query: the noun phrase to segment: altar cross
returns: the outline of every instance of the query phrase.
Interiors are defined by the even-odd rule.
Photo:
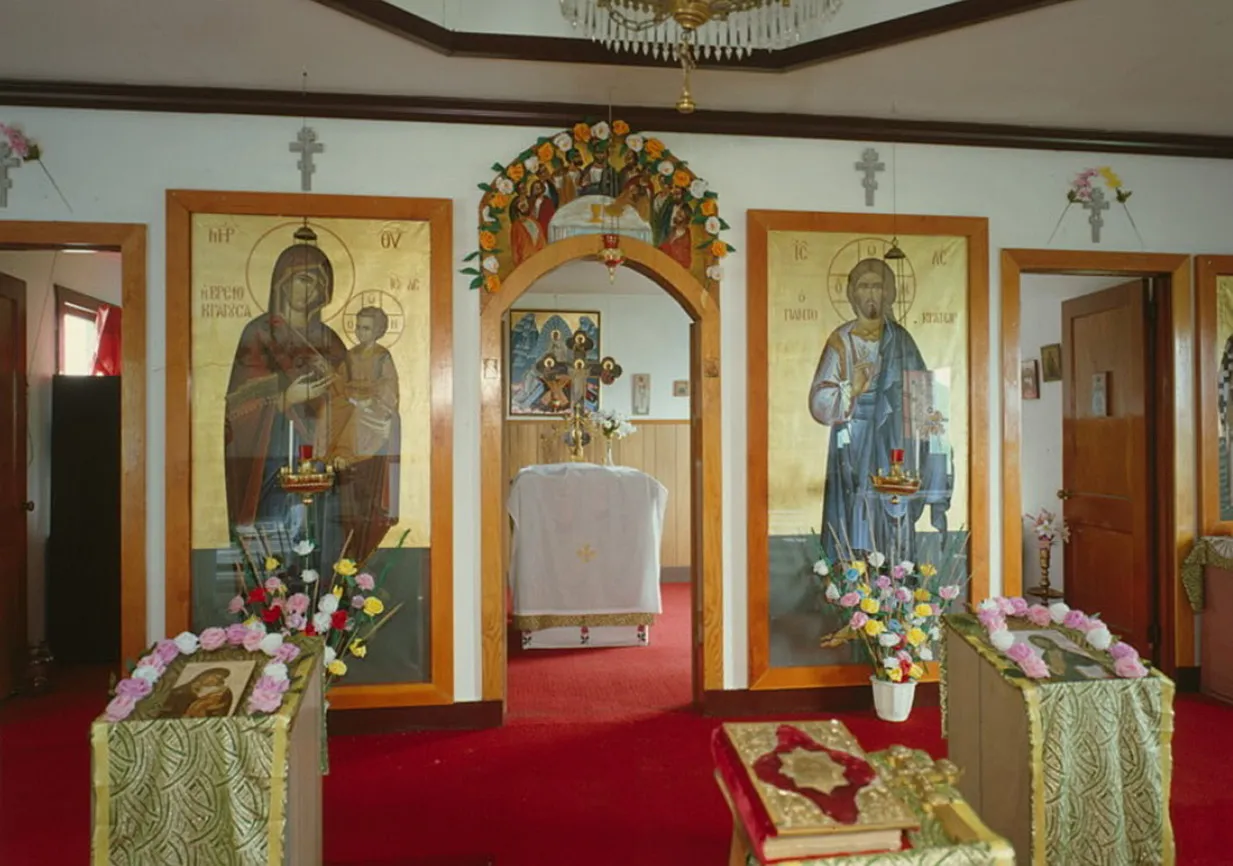
[[[7,207],[7,191],[14,185],[9,175],[9,169],[19,167],[22,163],[21,159],[14,156],[11,147],[5,142],[0,142],[0,207]]]
[[[301,190],[307,192],[311,191],[312,185],[312,175],[315,171],[314,154],[322,153],[326,146],[319,142],[317,134],[315,130],[305,125],[299,131],[295,141],[289,144],[289,151],[302,155],[296,163],[301,175]]]
[[[861,161],[855,163],[855,169],[864,173],[862,184],[865,190],[865,203],[869,208],[875,205],[875,193],[878,188],[876,173],[885,170],[885,164],[880,162],[878,152],[873,148],[866,148],[863,152]]]
[[[1096,186],[1092,191],[1089,200],[1082,202],[1082,207],[1091,212],[1088,221],[1091,226],[1091,238],[1093,243],[1100,243],[1101,229],[1104,223],[1102,212],[1110,208],[1110,204],[1105,198],[1103,190]]]

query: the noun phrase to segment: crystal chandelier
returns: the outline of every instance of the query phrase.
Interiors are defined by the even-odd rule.
[[[599,42],[610,49],[636,52],[680,61],[685,74],[685,86],[676,108],[686,114],[695,108],[689,93],[689,75],[699,58],[740,58],[757,49],[777,50],[820,35],[822,27],[839,8],[844,0],[560,0],[562,15],[585,37]]]

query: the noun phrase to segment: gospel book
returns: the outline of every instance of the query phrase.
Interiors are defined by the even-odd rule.
[[[711,744],[721,785],[761,862],[834,855],[896,851],[904,847],[904,832],[920,827],[915,814],[886,785],[855,738],[839,720],[813,722],[725,723],[715,731]]]

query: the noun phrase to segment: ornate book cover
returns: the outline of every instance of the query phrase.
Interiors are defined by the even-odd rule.
[[[729,775],[729,779],[751,789],[771,826],[766,828],[773,836],[818,835],[913,829],[920,825],[914,814],[884,783],[855,738],[839,720],[809,722],[773,723],[724,723],[716,737],[717,754],[723,749],[744,768],[745,778]]]

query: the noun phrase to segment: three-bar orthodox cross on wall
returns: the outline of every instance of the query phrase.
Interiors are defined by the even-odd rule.
[[[0,207],[7,207],[7,198],[8,190],[12,188],[13,182],[9,175],[9,169],[18,167],[22,164],[22,160],[15,156],[10,146],[5,142],[0,142]]]
[[[622,374],[622,367],[611,357],[605,357],[597,361],[589,360],[596,343],[584,332],[580,330],[572,335],[567,344],[571,358],[558,351],[549,350],[536,364],[536,373],[548,394],[547,403],[551,409],[567,413],[570,429],[566,436],[573,459],[581,459],[583,446],[591,439],[583,429],[586,423],[586,405],[591,396],[590,381],[596,379],[599,387],[613,384]],[[598,392],[593,396],[598,400]]]

